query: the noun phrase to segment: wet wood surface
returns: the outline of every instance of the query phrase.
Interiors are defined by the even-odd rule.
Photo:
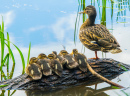
[[[67,69],[64,65],[64,68],[62,76],[60,77],[55,74],[49,75],[51,76],[44,76],[39,80],[34,80],[29,76],[26,74],[24,74],[12,79],[3,81],[0,81],[0,85],[7,85],[7,86],[0,88],[2,90],[19,90],[17,89],[24,90],[40,90],[44,91],[68,88],[74,86],[81,85],[85,84],[86,86],[89,85],[94,85],[92,84],[103,82],[103,81],[92,75],[90,71],[84,72],[80,71],[78,68],[74,69]],[[96,72],[110,80],[117,77],[118,76],[127,70],[127,71],[130,70],[130,65],[125,64],[118,61],[116,61],[112,59],[111,59],[106,58],[97,60],[89,59],[88,62],[90,65]],[[121,67],[122,66],[124,67]]]

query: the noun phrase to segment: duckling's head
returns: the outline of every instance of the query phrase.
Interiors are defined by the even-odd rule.
[[[42,59],[47,58],[46,54],[42,53],[40,54],[39,54],[37,58],[40,59]]]
[[[59,54],[59,55],[63,55],[64,56],[68,54],[70,54],[65,50],[61,50]]]
[[[78,50],[77,49],[73,49],[71,54],[78,54]]]
[[[53,54],[57,55],[57,52],[56,51],[52,51],[52,55]]]
[[[48,57],[50,59],[55,59],[56,57],[56,55],[52,53],[53,54],[49,54]]]
[[[36,63],[38,60],[39,59],[35,57],[31,57],[33,58],[30,58],[29,63],[30,64]]]
[[[89,16],[96,16],[96,8],[94,6],[90,5],[88,5],[83,12],[79,12],[80,14],[84,13],[88,15]]]

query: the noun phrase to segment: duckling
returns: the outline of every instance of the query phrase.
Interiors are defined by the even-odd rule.
[[[56,55],[56,59],[58,59],[63,66],[67,61],[67,59],[66,59],[62,56],[61,55],[57,55],[57,52],[55,51],[51,51],[53,52],[51,53]]]
[[[39,54],[37,58],[38,58],[37,64],[40,65],[43,73],[43,75],[48,76],[52,74],[52,70],[50,64],[51,66],[51,62],[48,58],[47,60],[47,56],[43,53]]]
[[[79,12],[81,13],[79,14],[84,13],[88,15],[88,19],[81,25],[79,34],[79,38],[83,45],[89,49],[96,52],[95,53],[96,58],[92,58],[95,59],[99,59],[97,55],[97,51],[107,52],[111,52],[113,54],[122,52],[123,51],[119,48],[120,46],[116,39],[115,38],[109,31],[106,27],[106,26],[99,24],[95,24],[96,12],[96,10],[94,6],[90,5],[88,6],[87,6],[83,12]]]
[[[76,63],[77,61],[79,65],[79,69],[84,72],[88,71],[87,70],[87,59],[85,55],[80,53],[79,54],[77,49],[73,49],[71,54],[74,54],[74,58],[76,61]]]
[[[73,55],[68,53],[66,50],[61,50],[59,54],[61,56],[62,56],[67,59],[66,67],[70,69],[76,68],[78,65],[78,64],[73,57]]]
[[[35,57],[31,57],[29,61],[29,64],[32,64],[37,62],[38,60],[39,59]]]
[[[35,63],[30,63],[32,64],[28,64],[25,69],[26,74],[32,77],[34,81],[35,80],[41,79],[42,75],[41,69],[40,66]]]
[[[63,69],[62,65],[58,59],[56,59],[56,55],[54,54],[49,54],[48,57],[51,61],[51,67],[56,74],[61,77]]]

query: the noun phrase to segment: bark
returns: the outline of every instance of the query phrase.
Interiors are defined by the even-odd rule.
[[[0,85],[6,85],[7,83],[7,86],[0,88],[2,90],[14,90],[19,89],[24,90],[35,89],[44,91],[51,90],[62,89],[67,88],[73,86],[81,85],[85,84],[86,86],[89,85],[94,85],[92,84],[103,82],[103,80],[99,79],[95,76],[88,70],[87,72],[83,72],[78,69],[78,68],[70,70],[71,69],[67,69],[64,65],[64,68],[62,76],[60,77],[55,74],[54,74],[50,76],[44,76],[39,80],[32,80],[32,78],[26,74],[21,75],[13,79],[8,80],[0,82]],[[112,59],[105,59],[106,58],[102,59],[94,60],[92,59],[88,60],[88,62],[94,71],[96,71],[96,72],[104,77],[105,77],[110,80],[118,76],[127,70],[130,70],[130,65],[125,64],[118,61],[116,61]],[[120,67],[120,66],[124,66],[125,67]]]

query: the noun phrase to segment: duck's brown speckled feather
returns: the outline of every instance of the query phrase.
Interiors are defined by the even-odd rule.
[[[113,49],[113,48],[117,49],[115,48],[120,47],[119,43],[117,41],[114,37],[104,25],[99,24],[95,24],[92,26],[86,26],[85,28],[81,27],[79,35],[79,38],[80,40],[83,44],[85,46],[91,50],[96,51],[101,51],[106,52]],[[93,41],[96,43],[91,42]]]

